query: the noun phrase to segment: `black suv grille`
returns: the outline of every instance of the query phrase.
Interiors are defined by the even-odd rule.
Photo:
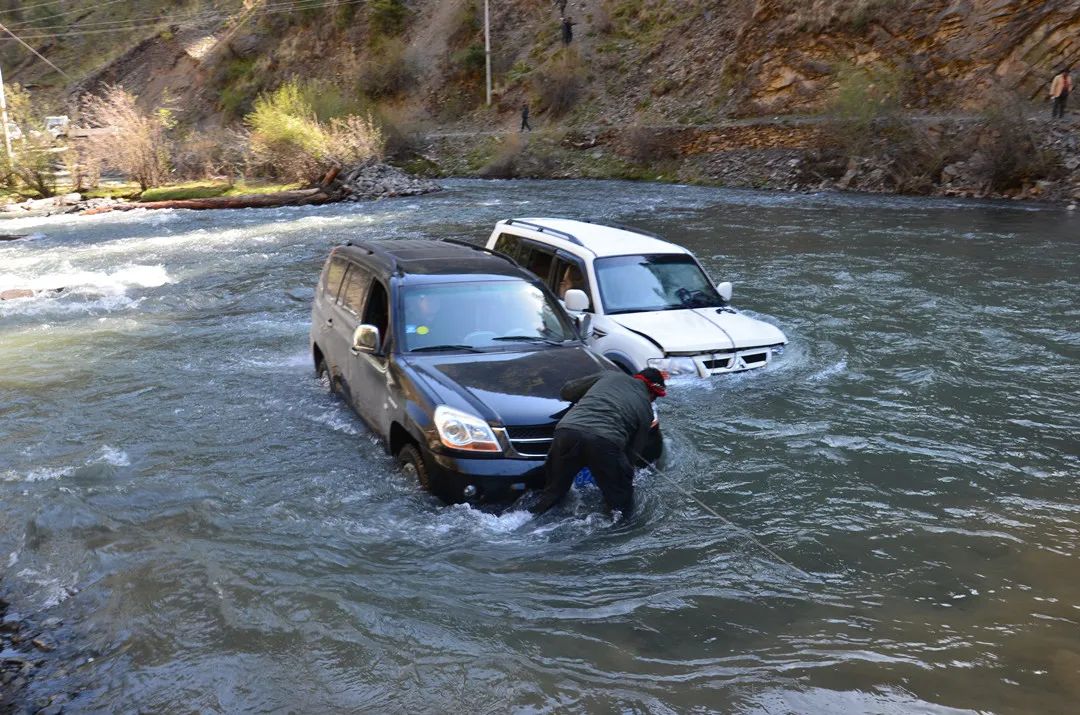
[[[550,448],[555,427],[555,423],[544,425],[506,427],[507,435],[515,450],[520,454],[528,456],[546,456]]]
[[[506,427],[508,435],[511,440],[540,439],[552,439],[556,423],[552,423],[545,425]]]

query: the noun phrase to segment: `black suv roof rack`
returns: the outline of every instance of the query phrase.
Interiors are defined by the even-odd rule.
[[[388,261],[391,269],[391,273],[399,276],[403,274],[399,266],[395,256],[376,244],[365,242],[355,243],[351,240],[343,244],[348,247],[357,248],[367,251],[369,255],[376,255]]]
[[[461,239],[447,237],[439,239],[441,242],[464,246],[500,258],[509,262],[516,267],[521,267],[511,257],[501,252],[490,249],[482,245],[477,244]]]
[[[509,219],[505,221],[505,225],[512,225],[523,226],[535,230],[539,232],[553,235],[580,246],[585,247],[583,243],[575,236],[567,232],[526,221],[519,219]]]

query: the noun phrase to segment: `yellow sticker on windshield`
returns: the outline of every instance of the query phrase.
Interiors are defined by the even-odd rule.
[[[422,335],[426,335],[429,331],[429,327],[421,325],[416,328],[416,333]]]

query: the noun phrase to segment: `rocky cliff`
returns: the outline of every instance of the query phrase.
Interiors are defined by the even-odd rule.
[[[634,0],[583,0],[567,5],[574,36],[567,51],[562,50],[557,5],[539,0],[507,0],[491,4],[497,108],[508,115],[522,98],[543,104],[544,85],[571,74],[578,95],[565,121],[607,118],[620,121],[645,111],[658,120],[701,122],[717,117],[815,112],[827,106],[846,67],[867,67],[894,78],[906,107],[948,111],[975,110],[1003,91],[1038,100],[1058,65],[1080,59],[1080,0],[670,0],[661,4]],[[414,118],[450,123],[490,122],[491,114],[484,110],[481,6],[474,0],[294,0],[194,3],[148,3],[117,18],[116,5],[79,0],[60,1],[58,16],[20,8],[17,0],[4,0],[7,23],[71,75],[64,79],[9,39],[1,56],[9,79],[74,93],[104,82],[122,83],[152,103],[168,96],[194,120],[231,119],[242,112],[255,94],[291,76],[318,79],[407,112]]]
[[[516,130],[521,103],[531,105],[534,126],[557,131],[675,125],[703,130],[696,143],[679,141],[677,152],[689,156],[740,150],[819,150],[829,130],[789,132],[761,121],[778,115],[819,118],[835,111],[914,113],[942,122],[974,117],[989,106],[1023,107],[1029,114],[1047,112],[1047,84],[1058,67],[1080,59],[1080,0],[667,0],[582,0],[566,4],[573,40],[563,45],[557,1],[505,0],[491,3],[494,106],[485,107],[482,3],[477,0],[262,0],[147,3],[140,9],[82,0],[61,1],[62,18],[45,19],[7,0],[9,24],[68,71],[65,79],[9,41],[0,54],[9,79],[31,84],[67,103],[105,83],[121,83],[149,105],[170,104],[183,124],[197,129],[238,123],[257,95],[294,76],[314,86],[329,108],[346,104],[374,111],[400,135]],[[751,123],[740,130],[708,131],[737,118]],[[457,164],[489,164],[499,157],[491,155]],[[942,183],[941,165],[930,169],[933,185]],[[723,170],[704,171],[703,180],[720,180]],[[954,165],[965,157],[949,156],[942,160]]]

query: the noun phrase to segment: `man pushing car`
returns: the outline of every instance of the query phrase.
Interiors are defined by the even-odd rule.
[[[535,503],[526,508],[536,514],[545,512],[561,500],[570,488],[576,475],[585,467],[590,470],[609,508],[620,512],[627,519],[633,511],[633,461],[644,449],[653,420],[652,401],[666,395],[664,378],[659,370],[647,368],[631,376],[615,371],[580,378],[566,383],[560,391],[560,398],[575,403],[557,424],[545,465],[546,484]]]

